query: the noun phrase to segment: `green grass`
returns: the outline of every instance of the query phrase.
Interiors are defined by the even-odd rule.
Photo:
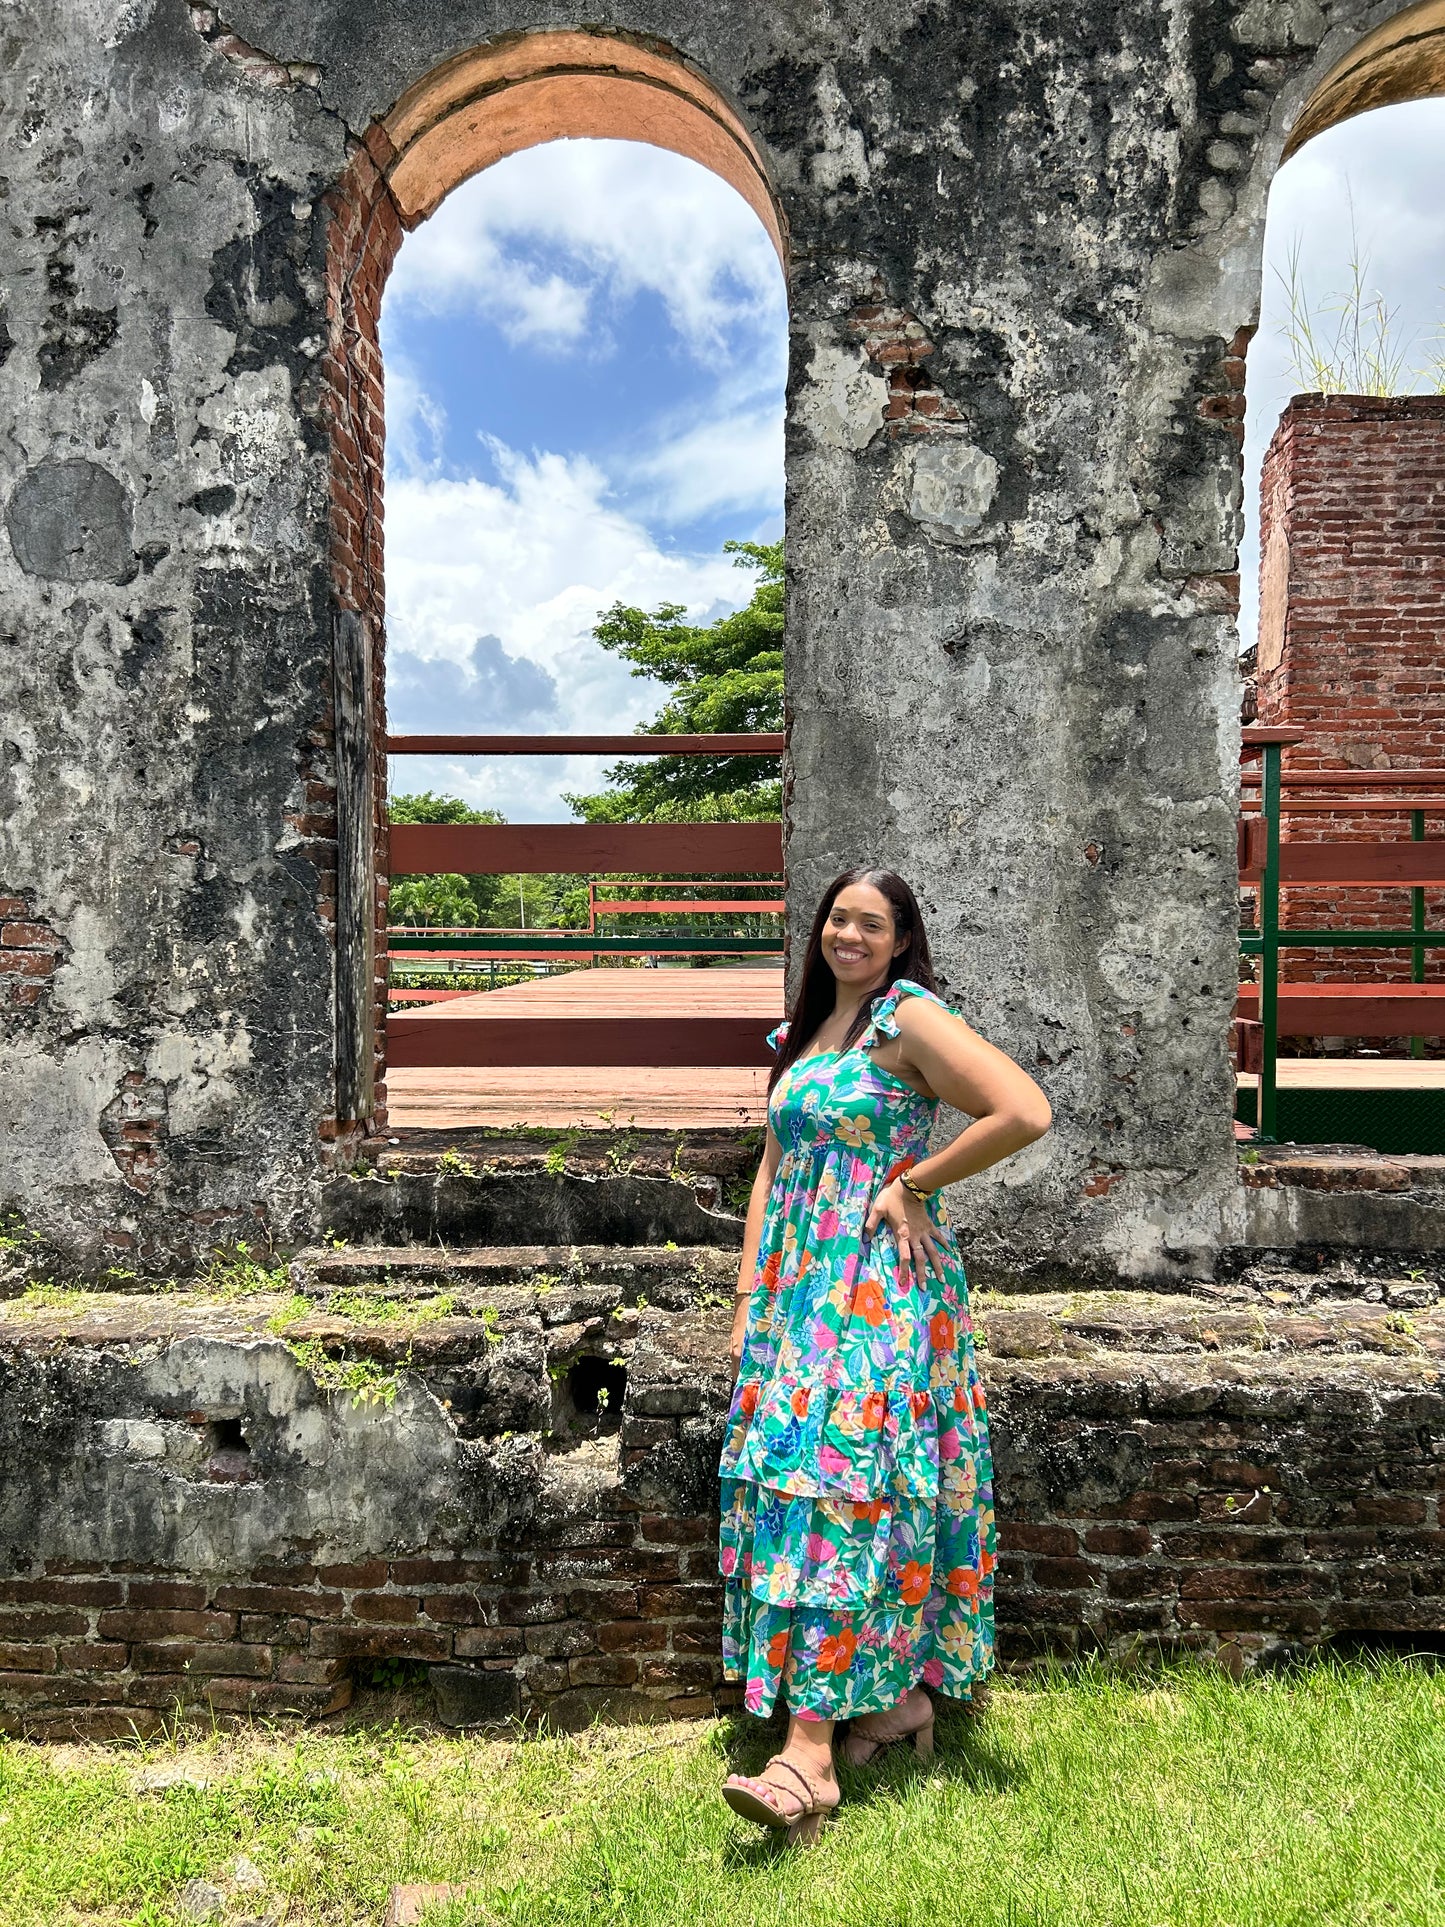
[[[410,1350],[405,1358],[391,1365],[369,1358],[333,1358],[319,1339],[287,1343],[292,1356],[318,1387],[329,1394],[348,1396],[353,1406],[377,1405],[389,1408],[395,1402],[400,1386],[400,1370],[410,1364]]]
[[[951,1719],[931,1770],[896,1755],[879,1773],[846,1776],[847,1806],[817,1852],[790,1855],[726,1812],[715,1789],[730,1764],[759,1765],[771,1738],[753,1723],[598,1730],[578,1738],[460,1740],[418,1731],[248,1732],[164,1745],[51,1749],[0,1742],[0,1919],[9,1927],[172,1923],[182,1883],[199,1876],[223,1888],[239,1854],[265,1875],[264,1892],[229,1890],[229,1919],[277,1910],[291,1927],[376,1923],[392,1881],[471,1880],[476,1904],[438,1914],[438,1922],[501,1920],[523,1927],[753,1927],[1331,1927],[1408,1927],[1445,1922],[1445,1677],[1389,1663],[1376,1668],[1334,1667],[1236,1686],[1214,1671],[1173,1671],[1151,1681],[1095,1669],[999,1687],[982,1726]],[[195,1782],[141,1792],[145,1779],[181,1772]]]
[[[46,1280],[29,1286],[19,1297],[2,1306],[4,1315],[23,1319],[28,1315],[37,1315],[46,1311],[70,1311],[88,1309],[92,1296],[82,1289],[62,1286]]]

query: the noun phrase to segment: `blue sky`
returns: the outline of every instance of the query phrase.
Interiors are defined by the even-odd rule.
[[[748,581],[720,551],[726,537],[769,539],[782,531],[785,296],[778,260],[757,218],[733,190],[699,165],[659,149],[621,142],[561,141],[518,154],[464,184],[401,248],[382,313],[387,377],[388,702],[395,731],[627,731],[657,708],[662,693],[597,647],[590,627],[611,602],[681,602],[700,620],[746,600]],[[1325,304],[1347,283],[1353,233],[1419,375],[1406,386],[1430,387],[1445,293],[1445,101],[1426,101],[1362,116],[1314,140],[1277,175],[1269,201],[1261,325],[1249,354],[1242,636],[1253,635],[1258,467],[1280,409],[1297,386],[1281,331],[1287,310],[1280,275],[1296,242],[1301,280],[1314,304]],[[441,788],[521,820],[567,820],[560,792],[599,784],[599,759],[410,760],[393,763],[392,788]]]
[[[780,265],[760,222],[737,193],[701,166],[659,149],[621,142],[560,141],[513,156],[466,183],[403,246],[387,290],[382,326],[387,383],[388,705],[393,730],[627,732],[656,709],[664,693],[600,650],[591,625],[612,602],[682,602],[700,619],[746,601],[750,582],[721,551],[725,538],[772,539],[782,531],[782,418],[787,312]],[[560,791],[597,786],[604,763],[595,759],[408,760],[393,764],[392,787],[444,789],[522,820],[568,820]]]

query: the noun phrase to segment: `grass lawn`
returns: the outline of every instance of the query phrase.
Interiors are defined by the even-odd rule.
[[[925,1770],[898,1753],[880,1770],[845,1777],[844,1813],[815,1852],[787,1854],[725,1810],[715,1788],[732,1765],[760,1765],[773,1737],[753,1722],[600,1730],[579,1737],[461,1740],[403,1723],[342,1731],[257,1729],[161,1744],[50,1748],[0,1741],[0,1921],[7,1927],[174,1923],[184,1882],[201,1877],[226,1893],[221,1922],[273,1915],[290,1927],[377,1923],[393,1881],[471,1881],[476,1903],[437,1914],[440,1923],[503,1921],[523,1927],[678,1926],[956,1927],[1404,1927],[1445,1922],[1445,1674],[1390,1664],[1330,1667],[1237,1685],[1211,1669],[1173,1671],[1148,1679],[1093,1669],[998,1685],[986,1721],[940,1720],[939,1757]]]

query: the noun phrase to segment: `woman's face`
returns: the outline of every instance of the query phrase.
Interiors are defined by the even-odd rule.
[[[863,883],[846,886],[835,899],[822,933],[822,953],[841,986],[865,990],[883,981],[893,957],[903,950],[907,939],[897,936],[890,902],[876,887]]]

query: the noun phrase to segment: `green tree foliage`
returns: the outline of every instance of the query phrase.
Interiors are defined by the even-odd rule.
[[[660,680],[674,692],[644,730],[652,735],[782,730],[783,724],[784,545],[730,541],[724,545],[742,567],[760,572],[747,606],[706,626],[688,624],[684,608],[668,603],[651,612],[617,603],[598,622],[593,631],[599,644],[633,664],[633,675]],[[619,763],[607,772],[608,790],[592,795],[569,795],[566,801],[586,822],[773,821],[781,815],[781,787],[776,758],[734,757],[660,757]]]
[[[429,791],[397,794],[389,798],[389,817],[393,824],[502,824],[507,820],[503,814],[494,810],[472,808],[456,797],[439,796]]]
[[[477,922],[477,907],[466,877],[454,874],[393,878],[389,899],[389,921],[395,927],[469,927]]]

